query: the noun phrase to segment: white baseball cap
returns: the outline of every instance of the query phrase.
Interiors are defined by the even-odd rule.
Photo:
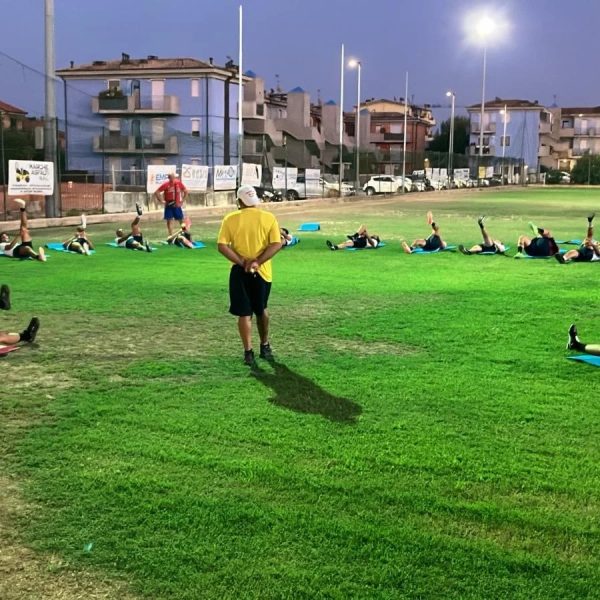
[[[254,187],[250,185],[242,185],[237,191],[237,198],[242,201],[245,206],[257,206],[260,202],[259,198]]]

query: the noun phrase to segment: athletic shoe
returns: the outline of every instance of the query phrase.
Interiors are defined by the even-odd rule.
[[[517,252],[514,256],[515,259],[521,259],[525,257],[525,254],[522,252]]]
[[[260,346],[260,352],[259,354],[260,358],[265,360],[269,362],[275,362],[275,359],[271,349],[270,344],[266,343],[268,344],[263,345],[262,343]]]
[[[26,204],[25,200],[18,198],[13,201],[18,205],[20,209],[24,209],[26,205]]]
[[[46,262],[47,258],[43,247],[39,247],[38,250],[38,255],[37,259],[43,262]]]
[[[337,250],[337,248],[330,240],[326,240],[326,244],[329,248],[329,249],[333,251]]]
[[[80,217],[81,221],[81,225],[85,230],[87,226],[87,219],[86,215],[82,213]]]
[[[255,357],[253,350],[247,350],[249,351],[244,351],[244,364],[251,367],[255,367],[256,366],[256,362]]]
[[[595,213],[591,213],[591,214],[587,216],[588,224],[589,222],[590,226],[595,216]]]
[[[554,255],[554,258],[561,264],[566,264],[566,261],[563,255],[562,255],[558,253]]]
[[[0,287],[0,310],[8,310],[11,308],[10,295],[10,289],[8,285],[2,284]]]
[[[459,251],[463,254],[466,255],[470,255],[472,254],[471,251],[465,248],[462,244],[458,246]]]
[[[138,215],[138,216],[142,216],[142,208],[140,204],[138,203],[135,204],[136,211]]]
[[[529,221],[528,226],[532,233],[534,237],[537,237],[538,235],[538,229],[536,225],[532,222],[530,222]]]
[[[567,342],[567,350],[581,350],[577,346],[581,343],[577,335],[577,328],[574,322],[569,329],[569,338]]]
[[[147,252],[151,253],[152,251],[152,249],[149,242],[147,241],[145,241],[144,244],[144,246]]]
[[[39,318],[35,317],[31,319],[31,320],[26,330],[21,333],[21,340],[29,343],[33,343],[35,341],[40,324]]]
[[[484,221],[486,217],[483,215],[478,218],[477,222],[481,229],[482,228],[483,230],[484,226]]]

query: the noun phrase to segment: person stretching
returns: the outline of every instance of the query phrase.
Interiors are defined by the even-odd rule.
[[[485,253],[504,254],[506,247],[500,240],[492,239],[487,230],[484,223],[486,216],[481,216],[477,221],[480,228],[483,240],[483,244],[477,244],[468,249],[466,249],[464,245],[459,245],[458,248],[460,252],[466,255]]]
[[[144,240],[141,229],[139,225],[142,213],[142,210],[140,205],[136,203],[136,209],[137,215],[132,222],[130,232],[126,233],[120,228],[116,230],[116,234],[115,243],[119,246],[134,250],[153,252],[148,242]]]
[[[7,233],[0,234],[0,250],[6,256],[19,259],[33,258],[42,262],[47,261],[43,247],[38,248],[38,252],[34,252],[32,239],[28,229],[28,223],[25,205],[25,201],[21,199],[15,199],[14,202],[18,204],[20,208],[20,224],[19,233],[14,237],[12,241]],[[20,238],[20,244],[17,243]]]
[[[34,343],[40,324],[38,317],[33,317],[26,329],[20,333],[13,333],[6,331],[0,331],[0,344],[13,346],[19,343]],[[11,308],[10,295],[10,289],[6,284],[0,285],[0,310],[8,310]]]
[[[338,244],[334,244],[329,240],[326,241],[326,245],[333,251],[346,248],[355,248],[359,249],[368,248],[377,248],[381,242],[379,235],[370,235],[365,225],[361,225],[356,233],[347,236],[348,240]]]
[[[564,255],[556,254],[554,256],[559,263],[564,264],[572,261],[583,262],[594,262],[600,260],[600,244],[594,240],[593,221],[595,214],[594,212],[587,217],[588,224],[586,236],[579,248],[567,251]]]
[[[533,238],[523,235],[519,237],[517,252],[514,257],[517,259],[523,258],[527,255],[533,257],[549,257],[559,253],[560,250],[550,230],[544,228],[538,227],[530,221],[529,226],[534,236]]]
[[[430,210],[427,215],[427,220],[432,229],[430,236],[425,239],[415,239],[410,247],[404,240],[401,241],[401,245],[405,253],[411,254],[415,250],[419,248],[427,252],[446,249],[447,243],[442,238],[440,233],[438,224],[434,222],[432,214]]]

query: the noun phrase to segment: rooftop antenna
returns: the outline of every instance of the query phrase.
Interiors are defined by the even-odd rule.
[[[553,94],[553,107],[557,107],[558,105],[557,98],[557,94]]]
[[[317,104],[320,105],[322,104],[321,95],[321,90],[319,89],[317,89]]]
[[[281,93],[280,81],[279,74],[275,74],[276,82],[276,91],[279,93]]]

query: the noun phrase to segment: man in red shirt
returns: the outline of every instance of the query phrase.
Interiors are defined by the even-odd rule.
[[[176,178],[175,174],[169,174],[168,179],[155,191],[154,196],[158,202],[163,202],[165,206],[164,213],[164,219],[167,223],[168,235],[169,237],[173,235],[173,220],[177,220],[181,226],[184,217],[182,208],[182,204],[188,193],[186,187]]]

